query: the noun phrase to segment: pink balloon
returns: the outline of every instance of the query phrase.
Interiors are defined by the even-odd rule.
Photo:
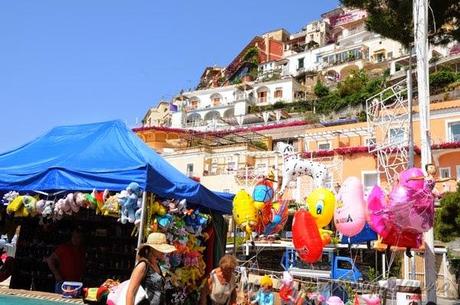
[[[348,177],[343,183],[338,194],[336,207],[334,213],[334,223],[338,231],[346,236],[351,237],[359,233],[363,228],[366,222],[365,202],[364,199],[363,187],[360,180],[355,177]]]
[[[411,180],[409,181],[410,178],[415,177],[420,177],[424,176],[424,172],[419,168],[414,167],[406,170],[400,173],[399,176],[400,181],[400,185],[413,189],[418,190],[423,188],[424,182],[423,180]]]
[[[367,200],[368,204],[369,220],[369,224],[372,229],[379,235],[384,236],[386,231],[387,223],[388,219],[387,212],[387,205],[384,191],[378,186],[374,186],[369,195]]]
[[[399,185],[394,188],[390,194],[389,218],[393,223],[401,229],[418,233],[422,233],[428,231],[433,226],[434,210],[434,197],[430,190],[420,189],[418,191]]]

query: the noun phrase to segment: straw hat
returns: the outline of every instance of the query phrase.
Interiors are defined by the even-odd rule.
[[[166,235],[162,233],[156,232],[155,233],[151,233],[148,237],[146,243],[140,245],[139,250],[146,246],[148,246],[160,252],[165,253],[170,253],[176,251],[176,248],[172,245],[168,244],[166,239]]]

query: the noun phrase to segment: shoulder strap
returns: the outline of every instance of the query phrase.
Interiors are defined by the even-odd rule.
[[[136,265],[137,267],[140,263],[144,262],[146,265],[146,266],[145,272],[143,277],[144,279],[150,267],[150,264],[147,259],[143,258],[139,259],[139,260]]]

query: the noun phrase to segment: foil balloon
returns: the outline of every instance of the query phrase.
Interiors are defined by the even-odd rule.
[[[319,229],[324,246],[325,245],[329,244],[331,239],[332,231],[321,229],[330,223],[333,217],[335,204],[335,197],[333,193],[329,190],[325,188],[317,188],[311,192],[308,196],[306,200],[308,209],[312,216],[315,220]]]
[[[434,215],[434,197],[430,190],[422,189],[417,191],[413,189],[408,188],[398,184],[391,192],[389,196],[389,213],[391,221],[402,229],[419,233],[427,232],[433,225]]]
[[[406,170],[405,170],[399,174],[399,184],[403,186],[411,189],[418,190],[422,189],[424,184],[423,180],[410,180],[410,178],[418,177],[422,177],[424,176],[424,172],[419,168],[411,168]]]
[[[314,263],[321,259],[322,255],[323,245],[320,234],[318,228],[314,219],[308,211],[301,209],[294,214],[293,222],[292,227],[292,239],[294,247],[302,261],[309,263]]]
[[[387,234],[386,230],[387,228],[386,226],[388,221],[387,204],[386,197],[384,191],[378,186],[374,186],[368,196],[367,203],[368,201],[369,224],[372,230],[373,230],[378,234],[382,236],[386,236]]]
[[[338,193],[336,206],[334,214],[334,223],[338,231],[344,235],[350,237],[359,233],[363,228],[366,222],[366,216],[364,196],[363,191],[363,187],[359,179],[355,177],[348,177],[343,183]]]
[[[273,203],[270,213],[271,213],[271,219],[265,226],[264,231],[264,235],[271,235],[276,234],[281,231],[284,227],[287,221],[289,212],[288,205],[288,201],[284,201],[286,202],[278,203]]]
[[[254,188],[252,196],[255,202],[262,202],[266,203],[271,202],[274,196],[274,192],[273,187],[264,183],[260,183],[262,184],[257,184]]]
[[[243,230],[247,233],[247,239],[251,236],[253,228],[257,225],[257,212],[252,197],[244,190],[240,190],[235,196],[233,200],[233,217],[237,225]]]
[[[328,189],[324,188],[317,188],[310,193],[306,199],[307,203],[308,209],[312,216],[315,220],[319,228],[327,226],[331,221],[333,217],[335,204],[335,197],[332,191]]]

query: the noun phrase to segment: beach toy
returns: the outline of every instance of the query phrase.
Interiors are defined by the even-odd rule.
[[[316,223],[314,219],[308,211],[301,209],[294,214],[293,222],[292,227],[292,238],[294,247],[302,261],[309,263],[313,263],[318,261],[322,257],[323,243]]]
[[[77,298],[80,296],[82,289],[83,285],[84,284],[80,282],[64,281],[61,286],[62,293],[62,297],[67,298]]]
[[[339,232],[346,236],[351,237],[359,233],[363,228],[366,222],[365,202],[364,199],[363,187],[360,180],[355,177],[348,177],[343,183],[339,191],[334,215],[334,224]]]
[[[243,230],[247,233],[247,238],[250,238],[253,229],[257,223],[257,212],[252,197],[244,190],[240,190],[235,196],[233,200],[233,217],[237,225]]]

